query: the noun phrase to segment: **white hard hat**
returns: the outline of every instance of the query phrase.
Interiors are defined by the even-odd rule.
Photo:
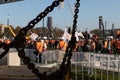
[[[46,40],[48,38],[46,36],[42,38]]]
[[[64,40],[65,38],[64,37],[60,37],[59,39]]]

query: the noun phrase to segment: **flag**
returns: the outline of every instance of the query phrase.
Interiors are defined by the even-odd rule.
[[[75,33],[76,41],[79,41],[79,36],[78,38],[79,34],[77,31]]]
[[[80,32],[78,32],[78,37],[84,38],[83,34]]]
[[[66,28],[65,27],[64,33],[62,37],[64,37],[64,40],[67,41],[71,40],[71,35],[68,33]]]
[[[38,36],[36,33],[31,33],[30,38],[35,41]]]

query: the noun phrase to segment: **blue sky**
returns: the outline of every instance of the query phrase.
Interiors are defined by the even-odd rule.
[[[109,29],[111,29],[112,25],[113,22],[115,26],[115,28],[119,28],[120,26],[120,9],[119,11],[120,5],[120,0],[81,0],[81,4],[79,9],[80,9],[78,20],[77,28],[81,31],[87,30],[85,29],[88,28],[88,30],[97,29],[98,27],[98,18],[99,16],[103,16],[104,23],[106,20],[107,22],[107,26],[105,26]],[[17,2],[6,4],[4,4],[0,5],[0,23],[5,24],[7,24],[7,16],[9,13],[10,19],[10,24],[14,26],[14,27],[19,26],[23,27],[27,25],[29,21],[31,21],[33,19],[48,6],[51,5],[51,4],[53,0],[26,0],[18,2]],[[72,15],[70,10],[68,6],[67,0],[65,0],[64,4],[64,8],[59,8],[61,9],[56,8],[50,13],[45,17],[45,26],[47,26],[47,22],[46,24],[47,18],[48,16],[52,16],[53,20],[53,24],[54,28],[56,26],[62,29],[66,28],[64,27],[72,26],[73,22],[73,15]],[[71,7],[73,9],[74,4],[75,0],[68,0]],[[36,27],[41,27],[42,25],[42,21],[35,26]]]

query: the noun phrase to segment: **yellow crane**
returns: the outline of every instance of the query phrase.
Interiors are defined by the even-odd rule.
[[[3,27],[6,28],[8,28],[12,34],[14,38],[16,35],[12,28],[11,27],[11,26],[4,25]],[[29,36],[24,37],[27,39],[28,39],[31,37]]]
[[[10,26],[4,26],[4,28],[8,28],[12,34],[14,38],[16,35],[13,30]]]

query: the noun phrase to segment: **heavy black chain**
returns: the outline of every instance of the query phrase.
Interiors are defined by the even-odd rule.
[[[61,65],[59,70],[57,70],[53,73],[49,74],[51,75],[46,75],[46,72],[42,74],[42,72],[41,74],[37,68],[36,68],[34,63],[32,63],[29,57],[25,56],[25,50],[24,52],[25,43],[26,41],[25,36],[28,30],[32,28],[40,21],[49,13],[56,7],[61,3],[59,2],[63,2],[65,0],[56,0],[58,1],[54,1],[51,6],[49,6],[34,19],[33,20],[29,22],[27,26],[22,28],[19,32],[18,34],[15,38],[11,43],[7,45],[8,44],[1,44],[0,47],[2,46],[5,51],[4,52],[0,54],[0,59],[6,55],[8,53],[9,49],[9,48],[14,47],[17,49],[19,57],[23,59],[24,64],[26,64],[29,69],[41,80],[65,80],[65,75],[66,77],[67,72],[70,72],[70,68],[71,62],[70,60],[72,55],[72,49],[75,47],[76,39],[74,35],[75,35],[77,21],[79,9],[78,9],[80,5],[80,0],[75,0],[77,1],[75,7],[76,7],[74,16],[73,25],[72,35],[71,40],[68,45],[66,52],[64,56],[63,61]],[[67,61],[67,64],[64,63]],[[68,56],[68,60],[67,58]]]
[[[60,67],[62,71],[63,70],[67,70],[67,73],[70,73],[71,71],[70,64],[71,66],[71,60],[70,62],[72,55],[72,51],[74,48],[76,43],[76,39],[75,34],[77,26],[77,21],[79,10],[80,4],[80,0],[75,0],[77,1],[75,5],[74,17],[73,24],[72,29],[73,27],[72,32],[72,34],[71,41],[69,41],[67,49],[63,59],[63,61]],[[67,61],[67,64],[64,63]],[[68,58],[67,59],[67,57],[68,57]]]

